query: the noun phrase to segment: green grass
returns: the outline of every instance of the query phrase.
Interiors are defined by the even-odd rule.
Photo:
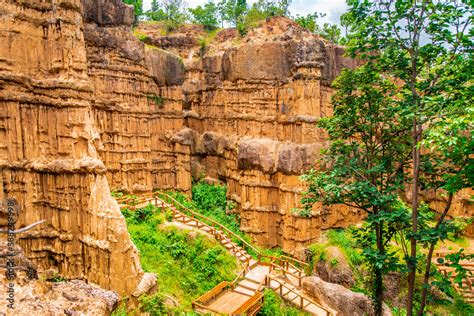
[[[166,214],[158,214],[152,204],[143,209],[132,212],[127,210],[123,211],[132,240],[139,250],[141,264],[144,271],[156,273],[158,277],[158,283],[159,293],[142,299],[140,308],[142,312],[157,311],[158,315],[165,313],[174,313],[191,312],[191,302],[224,280],[230,281],[235,278],[238,267],[237,261],[216,241],[206,236],[171,226],[162,225],[166,220]],[[167,297],[171,297],[179,303],[177,307],[171,309],[163,305]]]
[[[352,229],[347,229],[345,230],[339,229],[335,230],[329,230],[327,236],[329,245],[336,246],[340,248],[345,255],[347,260],[351,267],[357,267],[363,263],[363,258],[361,254],[360,250],[357,249],[355,242],[352,236]]]
[[[355,243],[355,241],[352,236],[351,229],[341,230],[343,229],[335,229],[327,231],[327,243],[322,243],[312,244],[309,248],[313,255],[313,260],[319,261],[326,260],[327,257],[326,248],[330,246],[335,246],[339,248],[345,256],[349,265],[353,269],[363,264],[363,258],[360,251]]]

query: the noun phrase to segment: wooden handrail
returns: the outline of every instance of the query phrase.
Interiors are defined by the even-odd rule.
[[[232,315],[241,315],[245,313],[255,305],[263,298],[263,294],[259,292],[257,292],[251,297],[242,305],[233,312]]]
[[[201,304],[195,301],[193,301],[192,304],[193,309],[195,309],[195,306],[199,307],[208,311],[213,312],[211,313],[221,314],[221,312],[217,310]]]
[[[211,300],[224,291],[231,284],[227,281],[223,281],[217,285],[212,289],[205,293],[195,300],[193,301],[199,303],[206,304]]]
[[[156,192],[144,194],[135,198],[131,198],[124,200],[126,201],[133,200],[135,205],[143,203],[147,201],[151,201],[158,196],[161,199],[160,195],[165,197],[169,199],[172,204],[177,205],[183,209],[180,211],[184,211],[192,215],[188,217],[190,217],[198,221],[202,221],[210,223],[213,225],[208,227],[218,227],[222,231],[232,240],[232,238],[239,240],[242,244],[244,248],[245,247],[252,250],[258,257],[258,262],[263,262],[261,258],[265,258],[273,262],[277,262],[280,267],[285,266],[290,264],[300,275],[304,272],[289,261],[290,260],[304,265],[309,266],[308,264],[302,261],[288,256],[282,255],[281,257],[269,256],[264,254],[256,248],[250,244],[241,237],[223,225],[214,220],[192,210],[187,207],[170,195],[166,193],[159,191],[154,191]],[[172,205],[165,205],[167,207],[171,209]]]
[[[332,315],[332,313],[324,307],[305,295],[300,292],[296,292],[284,283],[277,279],[272,277],[271,275],[267,275],[268,281],[268,285],[271,285],[271,281],[273,281],[277,282],[280,286],[280,288],[284,288],[288,290],[298,296],[303,300],[306,300],[311,303],[315,305],[325,311],[328,316]]]
[[[188,208],[174,198],[168,194],[158,191],[154,193],[163,195],[167,197],[173,202],[180,206],[180,207],[184,208],[184,210],[192,214],[193,216],[204,219],[206,221],[210,222],[214,225],[218,227],[223,231],[227,233],[233,237],[239,240],[244,245],[253,251],[257,254],[260,254],[260,251],[251,245],[241,237],[236,234],[223,225],[203,215],[193,211]]]
[[[309,264],[296,258],[290,257],[285,255],[281,255],[280,257],[290,262],[292,261],[297,263],[300,264],[305,267],[309,267]]]

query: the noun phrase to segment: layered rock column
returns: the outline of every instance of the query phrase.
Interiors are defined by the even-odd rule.
[[[93,95],[94,86],[88,75],[86,50],[82,30],[82,9],[80,0],[69,0],[47,2],[39,1],[5,1],[0,6],[1,25],[0,38],[0,177],[4,195],[16,198],[22,207],[17,227],[22,227],[42,219],[48,221],[39,228],[19,236],[18,243],[41,271],[53,266],[58,268],[60,274],[68,278],[82,278],[106,288],[116,290],[122,294],[132,293],[142,276],[137,250],[130,240],[125,223],[117,204],[111,197],[106,177],[106,168],[97,151],[98,133],[94,128],[94,119],[90,101]]]
[[[133,192],[143,192],[158,188],[189,191],[191,185],[189,173],[189,154],[186,149],[173,144],[170,140],[173,134],[183,127],[182,108],[182,94],[181,85],[184,79],[184,65],[179,57],[161,50],[146,47],[130,32],[133,19],[133,11],[118,0],[113,2],[90,0],[83,0],[84,12],[84,31],[88,67],[87,71],[93,83],[94,89],[91,103],[95,124],[100,136],[99,154],[108,169],[107,176],[111,186],[115,189]],[[186,176],[181,175],[183,170],[188,170]]]

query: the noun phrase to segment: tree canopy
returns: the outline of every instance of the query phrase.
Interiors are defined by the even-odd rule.
[[[336,93],[333,98],[334,116],[318,123],[329,133],[330,145],[324,155],[324,164],[302,177],[310,186],[303,202],[308,209],[318,202],[328,205],[343,204],[365,210],[368,216],[366,222],[357,234],[372,272],[372,291],[376,314],[381,315],[383,279],[379,276],[389,270],[396,270],[407,274],[407,315],[423,315],[428,301],[429,289],[444,283],[433,279],[432,257],[436,244],[456,228],[452,220],[447,218],[455,193],[473,185],[472,153],[474,148],[472,129],[474,107],[472,36],[472,22],[473,4],[467,1],[391,0],[376,1],[350,0],[348,12],[341,18],[348,27],[347,50],[350,57],[362,59],[364,65],[355,70],[345,70],[335,82]],[[437,192],[445,197],[444,210],[432,210],[421,199],[421,192]],[[400,262],[385,246],[393,241],[400,245],[404,261]],[[414,279],[422,270],[422,286],[417,286]],[[302,19],[301,23],[313,27],[311,17]],[[459,253],[457,261],[465,255]],[[419,248],[426,248],[421,254]]]

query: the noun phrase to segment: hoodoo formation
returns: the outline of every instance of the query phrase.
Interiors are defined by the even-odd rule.
[[[7,0],[0,3],[0,199],[14,198],[18,203],[17,229],[40,221],[44,222],[16,236],[16,252],[22,259],[24,270],[39,274],[34,280],[20,274],[16,292],[17,314],[60,315],[108,315],[117,307],[120,297],[130,297],[131,306],[138,306],[140,299],[160,287],[160,278],[142,271],[140,253],[133,242],[121,210],[129,201],[115,199],[111,193],[120,192],[126,196],[146,196],[156,191],[179,192],[191,197],[193,182],[226,184],[226,197],[234,207],[230,212],[239,218],[239,229],[252,244],[264,248],[277,248],[298,260],[308,261],[308,246],[320,240],[326,230],[360,224],[367,215],[362,210],[339,204],[328,206],[315,204],[309,216],[300,216],[293,209],[301,207],[301,197],[307,186],[298,177],[310,170],[328,144],[328,134],[315,122],[333,114],[332,83],[344,68],[354,69],[363,63],[345,56],[344,48],[313,33],[286,17],[274,17],[251,29],[242,37],[235,28],[222,29],[211,37],[201,25],[187,24],[167,33],[161,24],[135,20],[134,7],[117,0]],[[470,188],[455,194],[449,216],[471,218],[474,212]],[[309,293],[323,291],[315,302],[331,314],[348,315],[348,311],[325,303],[326,289],[344,295],[329,282],[316,290],[311,282]],[[420,192],[430,208],[442,212],[447,198],[434,191]],[[176,209],[172,215],[185,225],[202,229],[207,222]],[[2,288],[1,299],[8,298],[8,281],[3,275],[7,265],[0,256]],[[165,209],[173,204],[162,196],[160,200],[142,200]],[[4,229],[8,223],[5,201],[0,225]],[[47,285],[43,280],[59,278],[73,281]],[[228,241],[246,249],[245,257],[255,255],[231,236]],[[0,315],[13,313],[2,300],[0,304]],[[233,247],[231,253],[244,267],[246,262]],[[411,191],[402,194],[407,201],[412,200]],[[474,234],[470,225],[463,233]],[[364,296],[361,300],[369,307],[370,301]],[[215,230],[202,233],[215,237]]]

